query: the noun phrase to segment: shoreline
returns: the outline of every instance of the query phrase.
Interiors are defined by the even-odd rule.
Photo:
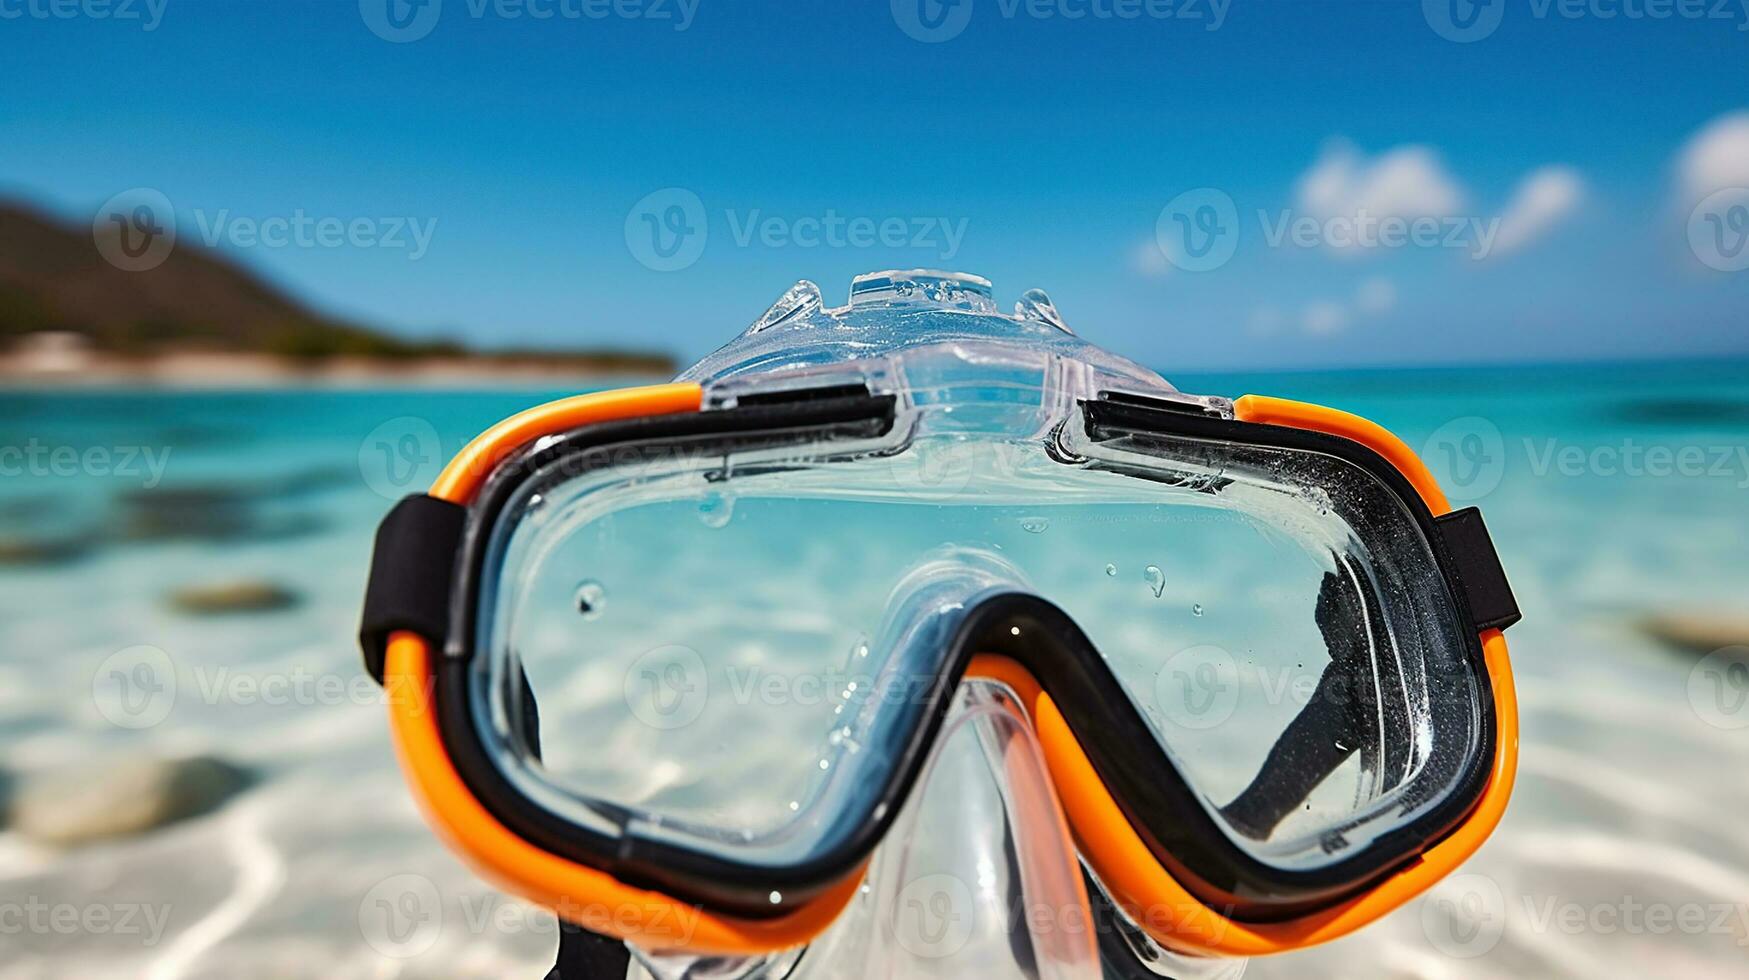
[[[668,380],[679,368],[651,360],[649,368],[604,360],[593,364],[588,356],[555,354],[549,361],[534,357],[434,357],[393,360],[342,356],[306,363],[264,354],[223,352],[185,352],[146,357],[87,354],[52,359],[17,355],[0,357],[0,390],[42,392],[126,389],[202,390],[338,389],[448,389],[487,386],[546,386],[578,381],[601,385]]]

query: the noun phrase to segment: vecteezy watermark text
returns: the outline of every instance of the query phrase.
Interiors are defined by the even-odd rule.
[[[1004,20],[1028,19],[1041,21],[1178,22],[1197,24],[1205,31],[1217,31],[1224,25],[1233,0],[993,0],[997,13]],[[953,39],[964,31],[972,19],[975,0],[890,0],[891,12],[895,22],[906,35],[921,42],[938,43]]]
[[[888,217],[844,216],[829,208],[822,215],[791,218],[763,215],[759,208],[743,212],[729,210],[724,213],[737,247],[747,248],[757,239],[758,244],[771,249],[792,246],[803,248],[874,248],[935,250],[941,259],[950,259],[957,254],[963,241],[968,220],[962,217],[956,221],[945,217]]]
[[[418,261],[428,253],[438,225],[437,217],[312,215],[302,208],[263,217],[234,214],[228,207],[213,211],[197,208],[189,212],[203,245],[209,248],[224,246],[234,249],[341,249],[403,251],[410,261]],[[127,272],[144,272],[156,268],[171,256],[179,236],[178,213],[164,193],[152,188],[137,188],[113,196],[99,208],[92,225],[93,240],[99,254],[112,265]]]
[[[432,880],[418,873],[402,873],[382,879],[364,893],[357,909],[359,930],[366,943],[383,956],[399,959],[415,958],[433,949],[445,929],[459,927],[470,935],[557,935],[559,918],[605,933],[640,933],[652,936],[666,936],[682,944],[692,937],[701,915],[697,907],[655,899],[648,901],[581,901],[561,896],[544,907],[497,895],[468,893],[446,897]]]
[[[1552,437],[1538,442],[1527,438],[1524,443],[1532,474],[1539,477],[1550,475],[1566,477],[1594,476],[1639,479],[1730,479],[1740,489],[1749,489],[1749,445],[1685,445],[1643,444],[1630,437],[1617,444],[1588,447],[1562,445]]]
[[[1572,21],[1586,20],[1644,22],[1677,20],[1710,21],[1732,24],[1738,32],[1749,30],[1749,0],[1530,0],[1518,7],[1537,21],[1561,20]],[[1428,24],[1441,38],[1458,43],[1470,43],[1483,40],[1494,34],[1505,19],[1509,0],[1422,0],[1423,13]]]
[[[1725,442],[1707,444],[1647,442],[1630,437],[1602,444],[1575,444],[1552,437],[1527,437],[1510,444],[1491,420],[1476,415],[1452,419],[1435,430],[1423,444],[1422,458],[1429,463],[1453,500],[1474,501],[1491,494],[1505,476],[1509,457],[1521,451],[1526,471],[1532,478],[1724,481],[1738,489],[1749,489],[1749,444]]]
[[[1540,935],[1555,934],[1593,937],[1611,935],[1648,936],[1680,935],[1691,937],[1716,936],[1730,939],[1737,947],[1749,946],[1749,906],[1739,902],[1709,901],[1647,901],[1631,894],[1600,901],[1581,902],[1556,895],[1521,894],[1512,902],[1498,882],[1486,874],[1468,873],[1453,876],[1437,884],[1421,904],[1423,931],[1434,947],[1453,958],[1470,959],[1486,955],[1500,943],[1508,929]]]
[[[1257,209],[1254,214],[1260,239],[1267,248],[1327,249],[1360,252],[1375,250],[1444,249],[1464,253],[1473,260],[1482,261],[1492,255],[1502,219],[1468,215],[1414,215],[1376,214],[1363,209],[1351,214],[1311,215],[1284,208],[1276,211]],[[1170,264],[1185,271],[1202,272],[1220,268],[1235,254],[1246,223],[1232,197],[1218,188],[1202,187],[1177,194],[1161,211],[1156,222],[1156,244]]]
[[[1109,917],[1093,915],[1084,900],[1044,901],[1016,895],[1004,901],[990,901],[981,887],[975,891],[967,879],[956,873],[943,871],[917,875],[904,883],[893,902],[892,938],[909,954],[924,960],[945,959],[957,955],[975,935],[986,930],[991,922],[1002,923],[1003,930],[1022,929],[1036,940],[1049,936],[1059,937],[1048,944],[1060,948],[1081,937],[1091,950],[1097,936],[1115,936],[1121,927]],[[1191,901],[1174,903],[1160,902],[1125,909],[1130,920],[1152,934],[1199,933],[1216,941],[1226,933],[1234,909],[1231,905],[1214,907]]]
[[[386,677],[382,684],[357,670],[317,671],[300,666],[281,671],[249,671],[226,666],[180,665],[162,648],[138,644],[112,653],[97,665],[91,676],[91,696],[98,713],[113,725],[130,730],[150,729],[165,720],[180,702],[269,708],[302,707],[419,705],[429,703],[431,692],[428,680],[396,675]]]
[[[462,0],[466,15],[475,22],[489,18],[508,21],[572,22],[616,20],[643,21],[670,25],[675,32],[684,32],[694,24],[700,0]],[[444,0],[359,0],[360,15],[367,27],[380,38],[393,43],[407,43],[420,40],[431,34],[443,16]]]
[[[0,0],[0,20],[11,21],[23,19],[68,21],[73,20],[91,20],[138,24],[141,31],[149,33],[156,30],[162,22],[169,0]]]
[[[1273,216],[1260,209],[1257,214],[1265,243],[1272,248],[1290,247],[1305,248],[1440,248],[1466,251],[1478,261],[1491,254],[1500,223],[1499,217],[1486,219],[1475,216],[1422,216],[1374,215],[1363,209],[1352,215],[1338,215],[1319,218],[1295,213],[1284,208]]]
[[[85,477],[139,480],[143,489],[154,489],[162,481],[173,448],[140,445],[94,446],[80,447],[46,444],[32,437],[22,445],[0,445],[0,477],[62,478]]]
[[[171,913],[169,904],[129,903],[84,903],[45,901],[34,895],[0,901],[0,936],[17,935],[107,935],[139,937],[142,946],[156,946],[161,939]]]
[[[192,212],[203,243],[210,248],[224,244],[237,249],[262,248],[338,249],[344,248],[406,251],[409,261],[417,261],[427,253],[438,224],[438,218],[312,216],[299,207],[287,215],[274,215],[263,218],[233,215],[228,208],[211,213],[198,209]]]
[[[885,216],[845,215],[830,207],[820,214],[793,216],[769,214],[760,208],[743,209],[724,209],[721,217],[734,247],[914,250],[927,253],[936,260],[951,261],[962,248],[969,219],[940,216]],[[628,251],[642,264],[655,271],[677,271],[693,265],[702,255],[710,236],[710,215],[701,197],[687,188],[670,187],[647,194],[629,210],[623,226]]]

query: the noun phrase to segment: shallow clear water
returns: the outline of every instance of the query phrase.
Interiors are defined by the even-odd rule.
[[[552,392],[0,393],[0,446],[34,451],[0,457],[0,596],[0,767],[17,774],[147,753],[213,753],[259,769],[267,778],[217,812],[140,837],[56,853],[0,830],[0,895],[15,908],[107,910],[109,925],[8,929],[0,938],[0,977],[541,976],[551,961],[553,922],[481,884],[424,829],[395,769],[375,688],[359,683],[354,631],[373,527],[394,496],[420,489],[441,462],[487,424]],[[1749,958],[1749,782],[1743,779],[1749,716],[1709,697],[1707,662],[1649,641],[1633,625],[1643,613],[1695,609],[1749,617],[1749,365],[1733,364],[1174,378],[1186,390],[1237,395],[1251,390],[1335,404],[1382,422],[1427,456],[1458,502],[1483,506],[1527,617],[1510,635],[1522,702],[1523,759],[1517,793],[1501,830],[1450,885],[1356,936],[1308,953],[1251,964],[1250,976],[1739,976]],[[174,610],[166,596],[181,586],[268,579],[301,597],[289,610],[197,617]],[[163,650],[176,677],[119,715],[110,677],[140,660],[139,644]],[[381,909],[410,895],[423,925],[389,936]],[[58,466],[55,449],[70,446],[78,460]]]

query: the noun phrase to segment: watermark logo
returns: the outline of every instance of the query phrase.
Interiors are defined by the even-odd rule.
[[[322,672],[309,670],[300,665],[289,671],[251,672],[234,672],[227,666],[212,668],[198,667],[191,671],[193,686],[184,688],[199,697],[202,703],[270,707],[303,707],[349,705],[389,706],[402,704],[420,706],[430,703],[431,692],[429,682],[403,675],[388,676],[380,687],[371,676],[360,672]]]
[[[391,43],[408,43],[423,39],[434,30],[441,16],[443,0],[359,0],[360,15],[367,27],[380,38]]]
[[[1256,213],[1265,244],[1270,248],[1330,249],[1353,253],[1349,250],[1445,249],[1466,252],[1472,260],[1483,261],[1493,253],[1503,219],[1460,215],[1420,215],[1378,214],[1363,208],[1349,214],[1315,216],[1284,209],[1273,214],[1261,209]]]
[[[1204,187],[1183,192],[1172,199],[1160,212],[1156,225],[1156,239],[1158,246],[1172,265],[1185,271],[1202,272],[1219,268],[1231,259],[1237,247],[1239,235],[1239,220],[1236,205],[1231,197],[1219,189]]]
[[[463,0],[464,14],[475,22],[489,18],[506,21],[565,22],[598,21],[613,19],[671,23],[675,32],[687,31],[692,25],[698,12],[699,0]],[[408,43],[421,40],[430,35],[443,15],[443,0],[359,0],[360,17],[373,34],[392,43]]]
[[[702,658],[695,650],[681,645],[666,645],[649,650],[637,658],[625,675],[623,684],[626,703],[637,719],[657,730],[671,730],[690,725],[702,714],[709,696],[709,678]]]
[[[1476,501],[1495,491],[1505,475],[1508,458],[1522,458],[1522,473],[1532,479],[1685,480],[1727,481],[1738,489],[1749,489],[1749,446],[1742,443],[1649,443],[1632,437],[1596,444],[1568,442],[1555,437],[1523,437],[1508,444],[1493,421],[1473,416],[1449,420],[1433,432],[1422,446],[1421,456],[1453,501]]]
[[[915,878],[899,891],[894,925],[895,939],[902,948],[921,959],[943,959],[957,954],[972,937],[976,923],[976,910],[971,889],[962,879],[950,874],[938,873]]]
[[[994,0],[996,13],[1004,20],[1134,22],[1143,20],[1200,23],[1205,31],[1217,31],[1224,25],[1232,0]],[[950,40],[962,33],[971,21],[974,0],[891,0],[891,11],[895,22],[907,36],[924,43],[938,43]]]
[[[1726,188],[1713,193],[1701,201],[1691,213],[1687,228],[1688,241],[1693,254],[1708,267],[1724,272],[1739,272],[1749,267],[1749,188]]]
[[[1526,895],[1522,897],[1524,929],[1536,934],[1558,933],[1570,937],[1617,935],[1640,936],[1713,936],[1731,939],[1739,948],[1749,946],[1749,905],[1729,902],[1682,902],[1644,901],[1633,895],[1624,895],[1612,901],[1581,903],[1550,895],[1540,898]]]
[[[1497,945],[1505,932],[1507,916],[1506,899],[1498,883],[1484,874],[1468,873],[1444,878],[1421,903],[1421,920],[1424,934],[1436,949],[1454,958],[1469,959],[1485,955]]]
[[[357,913],[361,933],[367,944],[384,956],[399,959],[415,957],[429,951],[441,935],[443,922],[440,896],[435,883],[421,875],[408,873],[390,877],[373,886],[362,898]]]
[[[174,208],[162,192],[149,188],[135,188],[113,196],[99,209],[93,223],[93,241],[101,257],[111,265],[126,272],[145,272],[160,266],[173,251],[177,236],[177,226]]]
[[[1168,722],[1184,729],[1205,730],[1219,726],[1230,719],[1237,707],[1240,693],[1239,667],[1227,651],[1215,645],[1198,645],[1183,650],[1171,657],[1157,672],[1154,679],[1155,707]]]
[[[635,204],[625,219],[624,233],[627,246],[634,258],[651,270],[661,272],[679,271],[693,265],[702,254],[708,240],[708,220],[704,204],[697,194],[687,188],[671,187],[650,193]]]
[[[1546,438],[1539,443],[1526,437],[1524,447],[1532,476],[1541,478],[1553,475],[1568,478],[1586,477],[1639,479],[1730,480],[1739,489],[1749,489],[1749,445],[1728,443],[1677,445],[1641,442],[1630,437],[1619,442],[1592,446],[1564,445],[1554,438]]]
[[[1714,727],[1726,730],[1740,730],[1749,727],[1749,647],[1733,646],[1716,650],[1700,660],[1691,671],[1687,683],[1687,695],[1692,709],[1701,720]]]
[[[969,219],[940,216],[848,216],[829,208],[822,213],[791,216],[768,214],[758,208],[741,210],[732,208],[721,211],[731,244],[736,248],[873,249],[929,251],[933,260],[952,261],[963,243]],[[673,186],[644,196],[627,214],[624,225],[625,244],[634,258],[652,271],[671,272],[687,268],[699,260],[710,238],[710,215],[696,192]]]
[[[1469,43],[1482,40],[1493,34],[1502,22],[1506,0],[1422,0],[1423,13],[1427,23],[1441,38],[1458,43]]]
[[[1483,498],[1497,488],[1505,473],[1506,451],[1503,437],[1497,426],[1486,418],[1470,416],[1451,420],[1434,431],[1424,443],[1421,457],[1435,473],[1450,498],[1457,501],[1471,501]]]
[[[427,254],[437,229],[438,219],[397,216],[358,216],[349,218],[311,215],[299,207],[288,214],[263,217],[238,216],[223,208],[211,214],[202,209],[195,209],[192,214],[202,242],[211,249],[224,244],[236,249],[367,249],[405,252],[410,261],[418,261]]]
[[[135,730],[149,728],[161,723],[170,713],[176,703],[178,683],[175,665],[167,652],[155,646],[135,645],[112,653],[99,664],[91,679],[92,702],[104,718],[117,727]]]
[[[891,0],[891,9],[895,22],[907,36],[924,43],[938,43],[950,40],[960,35],[970,22],[973,10],[973,0]]]
[[[902,451],[886,457],[894,488],[916,499],[937,501],[985,493],[991,488],[1053,476],[1060,464],[1031,446],[981,441],[946,434],[915,440]],[[1022,519],[1022,526],[1041,533],[1049,524],[1045,520]]]
[[[426,256],[437,228],[437,218],[355,216],[349,217],[311,215],[299,207],[288,214],[255,217],[234,215],[228,208],[211,212],[196,208],[191,213],[199,239],[208,249],[224,245],[237,249],[372,249],[404,251],[413,262]],[[158,267],[169,257],[178,242],[178,218],[167,196],[151,188],[137,188],[114,196],[101,207],[93,221],[93,239],[100,255],[113,266],[127,272],[144,272]]]
[[[1732,24],[1738,32],[1749,30],[1749,8],[1740,0],[1529,0],[1524,6],[1533,20],[1664,21],[1718,21]],[[1505,17],[1506,0],[1423,0],[1423,13],[1428,24],[1441,38],[1458,43],[1470,43],[1486,39],[1496,32]]]
[[[684,944],[694,935],[701,915],[698,908],[665,900],[605,902],[576,900],[561,895],[539,904],[509,898],[492,891],[477,893],[473,888],[445,894],[431,880],[417,873],[393,874],[367,890],[357,909],[360,932],[370,947],[386,957],[403,960],[429,953],[444,934],[471,936],[558,936],[561,919],[597,932],[631,931]]]
[[[982,457],[1000,461],[1002,447],[968,440],[937,440],[920,442],[889,458],[890,471],[895,487],[910,496],[925,500],[939,500],[955,498],[968,489]]]
[[[430,485],[441,471],[443,464],[440,441],[434,426],[424,418],[405,416],[383,422],[370,432],[360,444],[358,454],[360,473],[371,490],[388,499],[396,500]]]
[[[1291,208],[1246,210],[1242,215],[1231,196],[1219,188],[1205,187],[1183,192],[1167,203],[1156,220],[1155,244],[1170,265],[1189,272],[1207,272],[1224,266],[1234,255],[1244,233],[1243,226],[1255,219],[1257,239],[1268,249],[1326,250],[1351,256],[1407,249],[1460,251],[1476,262],[1489,259],[1499,241],[1504,218],[1457,214],[1400,214],[1360,208],[1332,213],[1309,213]]]

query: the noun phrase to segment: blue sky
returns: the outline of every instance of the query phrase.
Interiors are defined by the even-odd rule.
[[[1749,354],[1749,250],[1741,251],[1749,155],[1749,11],[1690,0],[1647,18],[1644,0],[1333,2],[989,0],[758,4],[720,0],[620,0],[629,17],[584,0],[441,0],[406,13],[417,38],[392,44],[380,0],[0,0],[0,189],[86,225],[117,192],[150,187],[172,203],[181,242],[206,239],[324,310],[408,334],[459,336],[480,345],[652,345],[692,359],[732,336],[798,277],[840,298],[854,273],[892,267],[951,267],[990,276],[1002,301],[1043,286],[1082,335],[1166,370]],[[368,224],[373,237],[335,246],[260,243],[236,225],[297,216]],[[1433,233],[1422,243],[1347,245],[1342,233],[1392,220]],[[1178,215],[1231,247],[1216,268],[1186,254]],[[880,235],[814,238],[833,216]],[[647,220],[668,243],[695,246],[663,260]],[[396,223],[430,234],[417,250]],[[1472,41],[1451,40],[1473,13]]]

